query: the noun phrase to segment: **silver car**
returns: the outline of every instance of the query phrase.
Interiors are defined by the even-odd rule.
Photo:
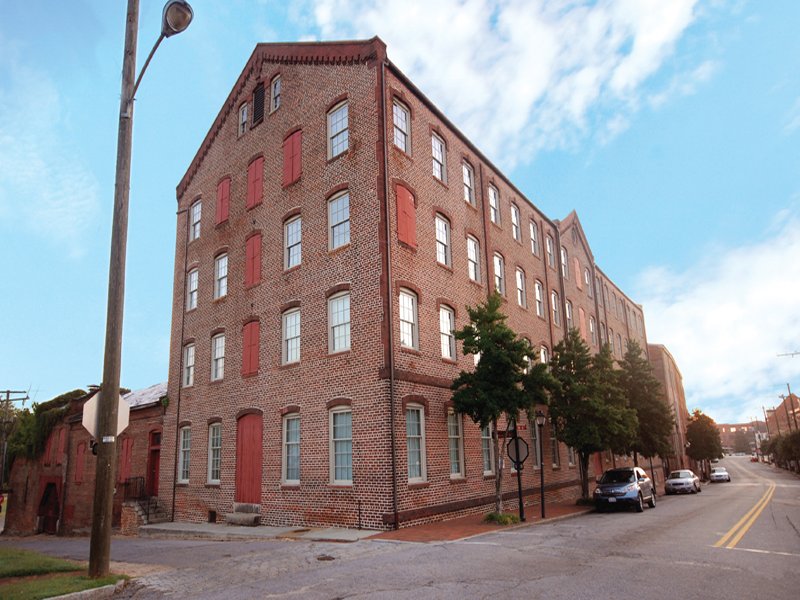
[[[730,482],[731,480],[730,476],[725,467],[712,467],[710,475],[710,481],[713,482],[724,482],[722,481]]]
[[[619,506],[633,506],[637,512],[643,512],[645,500],[651,509],[656,507],[656,493],[652,482],[643,469],[636,467],[627,467],[607,470],[597,481],[597,487],[594,492],[594,498],[597,511]]]
[[[694,494],[702,491],[699,477],[693,471],[686,469],[676,470],[671,472],[665,483],[665,493],[668,495],[682,493],[690,493]]]

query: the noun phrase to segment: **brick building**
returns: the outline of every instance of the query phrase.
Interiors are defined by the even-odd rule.
[[[504,295],[509,325],[538,348],[545,361],[569,326],[578,327],[594,352],[607,339],[620,359],[630,338],[647,347],[642,310],[598,268],[576,213],[558,222],[547,217],[460,132],[388,58],[382,40],[257,45],[177,189],[178,212],[168,407],[165,417],[160,491],[175,520],[216,521],[241,502],[265,524],[360,526],[385,529],[482,510],[493,501],[495,478],[489,433],[452,411],[450,384],[460,370],[471,368],[474,358],[461,355],[450,332],[467,324],[466,306],[480,303],[496,288]],[[577,497],[579,481],[574,453],[552,437],[547,427],[543,437],[546,490],[549,500]],[[522,471],[526,500],[538,502],[539,466]],[[535,446],[535,428],[522,423]],[[506,475],[507,493],[515,493],[515,483]],[[591,469],[605,466],[598,456]]]
[[[671,407],[675,423],[672,438],[673,455],[667,459],[666,466],[668,470],[684,468],[696,468],[695,462],[686,455],[686,431],[689,420],[689,415],[686,404],[682,376],[672,355],[664,345],[656,344],[647,344],[648,357],[655,377],[660,381],[667,404]]]
[[[92,439],[82,424],[83,405],[98,392],[96,388],[87,394],[69,401],[62,409],[63,415],[52,429],[42,454],[34,459],[19,457],[14,460],[9,477],[10,491],[4,531],[13,535],[26,535],[45,532],[64,535],[88,533],[91,529],[96,464],[91,445]],[[118,436],[117,488],[114,499],[112,526],[119,527],[125,491],[132,486],[143,486],[146,495],[157,497],[159,490],[160,444],[164,400],[168,384],[162,383],[123,395],[131,407],[128,427]]]
[[[760,447],[760,441],[765,438],[767,429],[764,422],[755,420],[747,423],[736,423],[732,424],[728,423],[717,424],[717,428],[720,434],[720,440],[724,452],[731,453],[738,451],[746,451],[752,453],[756,453]],[[743,448],[737,450],[737,436],[743,435],[748,447],[746,450]]]
[[[798,421],[800,421],[800,399],[793,393],[781,396],[782,402],[774,408],[765,410],[766,418],[766,427],[768,434],[772,436],[783,435],[798,429]]]

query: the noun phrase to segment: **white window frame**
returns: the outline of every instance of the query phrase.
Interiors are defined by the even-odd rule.
[[[222,451],[222,424],[219,422],[209,424],[208,435],[208,453],[207,476],[207,483],[215,485],[220,483],[221,473]]]
[[[287,220],[284,225],[284,269],[287,270],[292,268],[301,264],[302,260],[302,217],[298,215]]]
[[[560,299],[558,293],[555,291],[551,291],[551,302],[552,316],[553,324],[557,326],[561,326],[560,307]]]
[[[449,409],[447,413],[448,453],[450,469],[450,479],[461,479],[465,478],[464,462],[462,417],[460,413],[456,413],[453,409]],[[453,469],[457,464],[457,470]]]
[[[450,267],[452,262],[451,251],[451,228],[450,221],[438,212],[435,217],[435,229],[437,262],[446,266]]]
[[[190,222],[189,231],[189,242],[200,238],[201,231],[202,203],[199,199],[190,206],[189,213]]]
[[[455,313],[453,309],[446,305],[441,305],[439,311],[441,351],[442,358],[450,360],[456,360],[456,341],[454,336],[455,322]]]
[[[219,333],[211,337],[211,381],[218,381],[224,379],[225,353],[225,333]]]
[[[179,438],[178,477],[178,483],[188,483],[190,475],[191,443],[191,426],[185,426],[180,428]]]
[[[540,363],[545,364],[549,363],[549,351],[546,346],[542,345],[539,349],[539,359]]]
[[[525,274],[523,270],[518,267],[515,275],[516,279],[517,297],[517,301],[519,306],[523,308],[527,308],[526,285]]]
[[[597,337],[596,322],[593,316],[589,316],[589,327],[591,343],[595,346],[597,343]]]
[[[560,249],[561,267],[562,275],[564,279],[569,279],[568,250],[562,245]]]
[[[227,295],[228,285],[228,253],[222,253],[215,257],[214,264],[214,284],[213,299],[219,299]]]
[[[504,260],[504,258],[498,253],[494,253],[493,258],[494,282],[496,292],[497,291],[503,296],[505,296]]]
[[[501,215],[499,201],[499,192],[494,186],[490,185],[488,188],[488,192],[490,215],[491,222],[499,225],[501,221]]]
[[[538,224],[533,220],[529,220],[529,228],[531,247],[531,251],[533,255],[538,256],[540,251],[539,245]]]
[[[300,308],[293,308],[284,312],[282,316],[282,364],[291,364],[299,362],[301,358],[301,313]]]
[[[573,468],[576,464],[576,453],[574,448],[570,446],[567,447],[568,455],[568,466]]]
[[[327,146],[328,158],[331,159],[348,151],[349,147],[349,125],[348,102],[345,100],[332,108],[327,115]]]
[[[352,485],[353,481],[352,476],[353,465],[352,430],[352,410],[348,407],[341,407],[329,410],[329,430],[330,480],[333,485]],[[350,478],[346,479],[336,479],[336,442],[340,442],[349,446],[349,462]],[[350,437],[346,437],[336,438],[334,426],[335,416],[349,414],[350,418]],[[344,468],[348,468],[345,464]]]
[[[349,351],[351,346],[350,333],[351,326],[350,307],[350,292],[346,291],[332,296],[328,299],[328,347],[331,354],[340,352]],[[342,320],[333,318],[341,312]],[[343,307],[341,311],[337,310],[340,303]],[[338,338],[342,340],[341,344],[337,343]]]
[[[573,307],[571,301],[567,300],[565,307],[565,314],[567,329],[568,330],[573,328]]]
[[[418,315],[418,299],[417,294],[410,290],[405,288],[400,288],[398,296],[398,304],[399,308],[398,313],[400,325],[400,343],[402,347],[418,350],[419,346]]]
[[[511,215],[512,233],[512,237],[517,241],[521,241],[521,236],[520,213],[519,208],[515,204],[511,204]]]
[[[282,422],[283,441],[282,446],[282,456],[281,479],[283,485],[300,485],[300,480],[301,424],[299,413],[289,413],[283,417]],[[290,448],[296,448],[297,456],[297,477],[290,477],[289,468],[289,454]],[[289,423],[297,421],[297,440],[289,440]]]
[[[395,99],[393,102],[393,141],[394,145],[405,153],[410,154],[411,145],[410,134],[410,127],[411,121],[409,109],[404,105]]]
[[[475,190],[475,179],[473,167],[465,161],[462,164],[462,177],[464,189],[464,197],[465,201],[474,206],[476,205]]]
[[[481,429],[482,458],[483,476],[489,476],[495,474],[495,465],[494,448],[492,438],[492,423]],[[487,461],[491,468],[488,470],[486,469]]]
[[[242,136],[246,133],[247,129],[248,121],[248,104],[244,103],[239,107],[238,116],[238,128],[237,126],[238,137]]]
[[[546,239],[546,249],[548,266],[554,269],[556,268],[555,256],[554,251],[554,245],[553,238],[547,234]]]
[[[542,467],[542,454],[539,442],[539,428],[535,421],[530,424],[531,428],[531,436],[533,448],[534,469],[537,470]]]
[[[544,288],[543,283],[536,279],[535,284],[535,300],[536,312],[537,316],[544,318],[545,317],[544,304]]]
[[[192,310],[197,308],[199,291],[198,292],[199,284],[199,269],[193,268],[187,274],[187,291],[186,310]]]
[[[328,228],[329,250],[334,250],[340,247],[347,246],[350,242],[350,201],[349,191],[345,190],[331,197],[328,201]]]
[[[468,273],[469,279],[479,284],[481,280],[480,273],[480,244],[477,239],[470,235],[466,236],[467,244],[467,251]]]
[[[270,112],[273,112],[279,109],[281,105],[282,81],[280,75],[276,75],[270,82]]]
[[[184,362],[182,383],[182,387],[190,387],[194,385],[195,361],[196,356],[195,351],[195,343],[189,343],[184,346],[183,356]]]
[[[591,282],[591,276],[590,272],[588,268],[584,268],[584,282],[587,288],[587,294],[589,298],[593,298],[593,286]]]
[[[406,423],[407,459],[407,469],[408,481],[410,484],[427,482],[426,455],[425,416],[424,406],[414,404],[408,404],[405,409]],[[416,442],[420,446],[413,451],[419,453],[419,471],[418,475],[412,476],[412,445]],[[409,417],[412,413],[418,415],[418,421],[419,431],[410,432],[409,425]]]
[[[431,137],[432,161],[432,175],[437,179],[443,182],[446,182],[446,146],[444,140],[436,134],[432,132]]]

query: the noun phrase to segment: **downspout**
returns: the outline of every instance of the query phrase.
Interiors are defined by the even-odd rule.
[[[392,272],[390,206],[389,200],[390,192],[388,174],[388,150],[386,138],[386,84],[385,79],[386,59],[381,61],[381,67],[379,72],[380,84],[380,107],[379,134],[383,157],[383,165],[384,195],[386,259],[386,282],[387,316],[388,322],[387,333],[389,349],[388,358],[389,382],[389,403],[390,413],[389,417],[390,431],[391,456],[392,498],[393,526],[395,530],[399,529],[398,495],[397,486],[395,403],[395,381],[393,300],[392,291]]]
[[[544,244],[544,253],[543,257],[544,267],[544,282],[545,288],[543,301],[545,309],[545,314],[547,318],[550,346],[551,357],[555,345],[553,332],[554,326],[552,315],[552,308],[551,299],[549,295],[551,290],[548,273],[550,269],[547,258],[547,249],[546,245],[548,233],[543,229],[542,233],[545,235]],[[553,223],[542,214],[543,222],[547,221],[554,231],[558,231]]]
[[[484,255],[486,286],[486,294],[487,298],[491,296],[493,283],[492,276],[490,269],[490,264],[489,255],[490,249],[489,228],[487,220],[487,206],[484,200],[484,185],[482,163],[478,162],[480,184],[478,187],[480,196],[481,208],[481,218],[484,232]]]
[[[555,227],[556,242],[556,247],[554,250],[557,257],[558,272],[557,273],[561,298],[562,317],[564,337],[565,341],[568,334],[568,326],[566,310],[566,305],[567,301],[565,293],[564,280],[563,274],[568,265],[565,265],[562,261],[563,258],[561,250],[562,247],[559,227]]]
[[[181,316],[180,345],[178,371],[178,387],[176,405],[176,430],[173,472],[171,518],[173,523],[175,519],[176,494],[178,474],[178,455],[180,447],[179,433],[180,429],[180,412],[183,370],[183,360],[184,356],[183,345],[185,326],[186,298],[186,268],[188,264],[188,232],[185,231],[183,277],[182,276]],[[188,212],[188,209],[178,210],[176,214],[180,215]]]

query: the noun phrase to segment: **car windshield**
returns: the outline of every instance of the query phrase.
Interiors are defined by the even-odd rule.
[[[670,472],[669,479],[676,479],[691,478],[691,473],[688,471],[675,471],[671,473]]]
[[[600,483],[608,484],[609,483],[626,483],[635,481],[634,473],[630,470],[612,470],[605,472],[601,479]]]
[[[722,467],[714,467],[716,468],[712,468],[712,473],[726,473],[726,469]]]

